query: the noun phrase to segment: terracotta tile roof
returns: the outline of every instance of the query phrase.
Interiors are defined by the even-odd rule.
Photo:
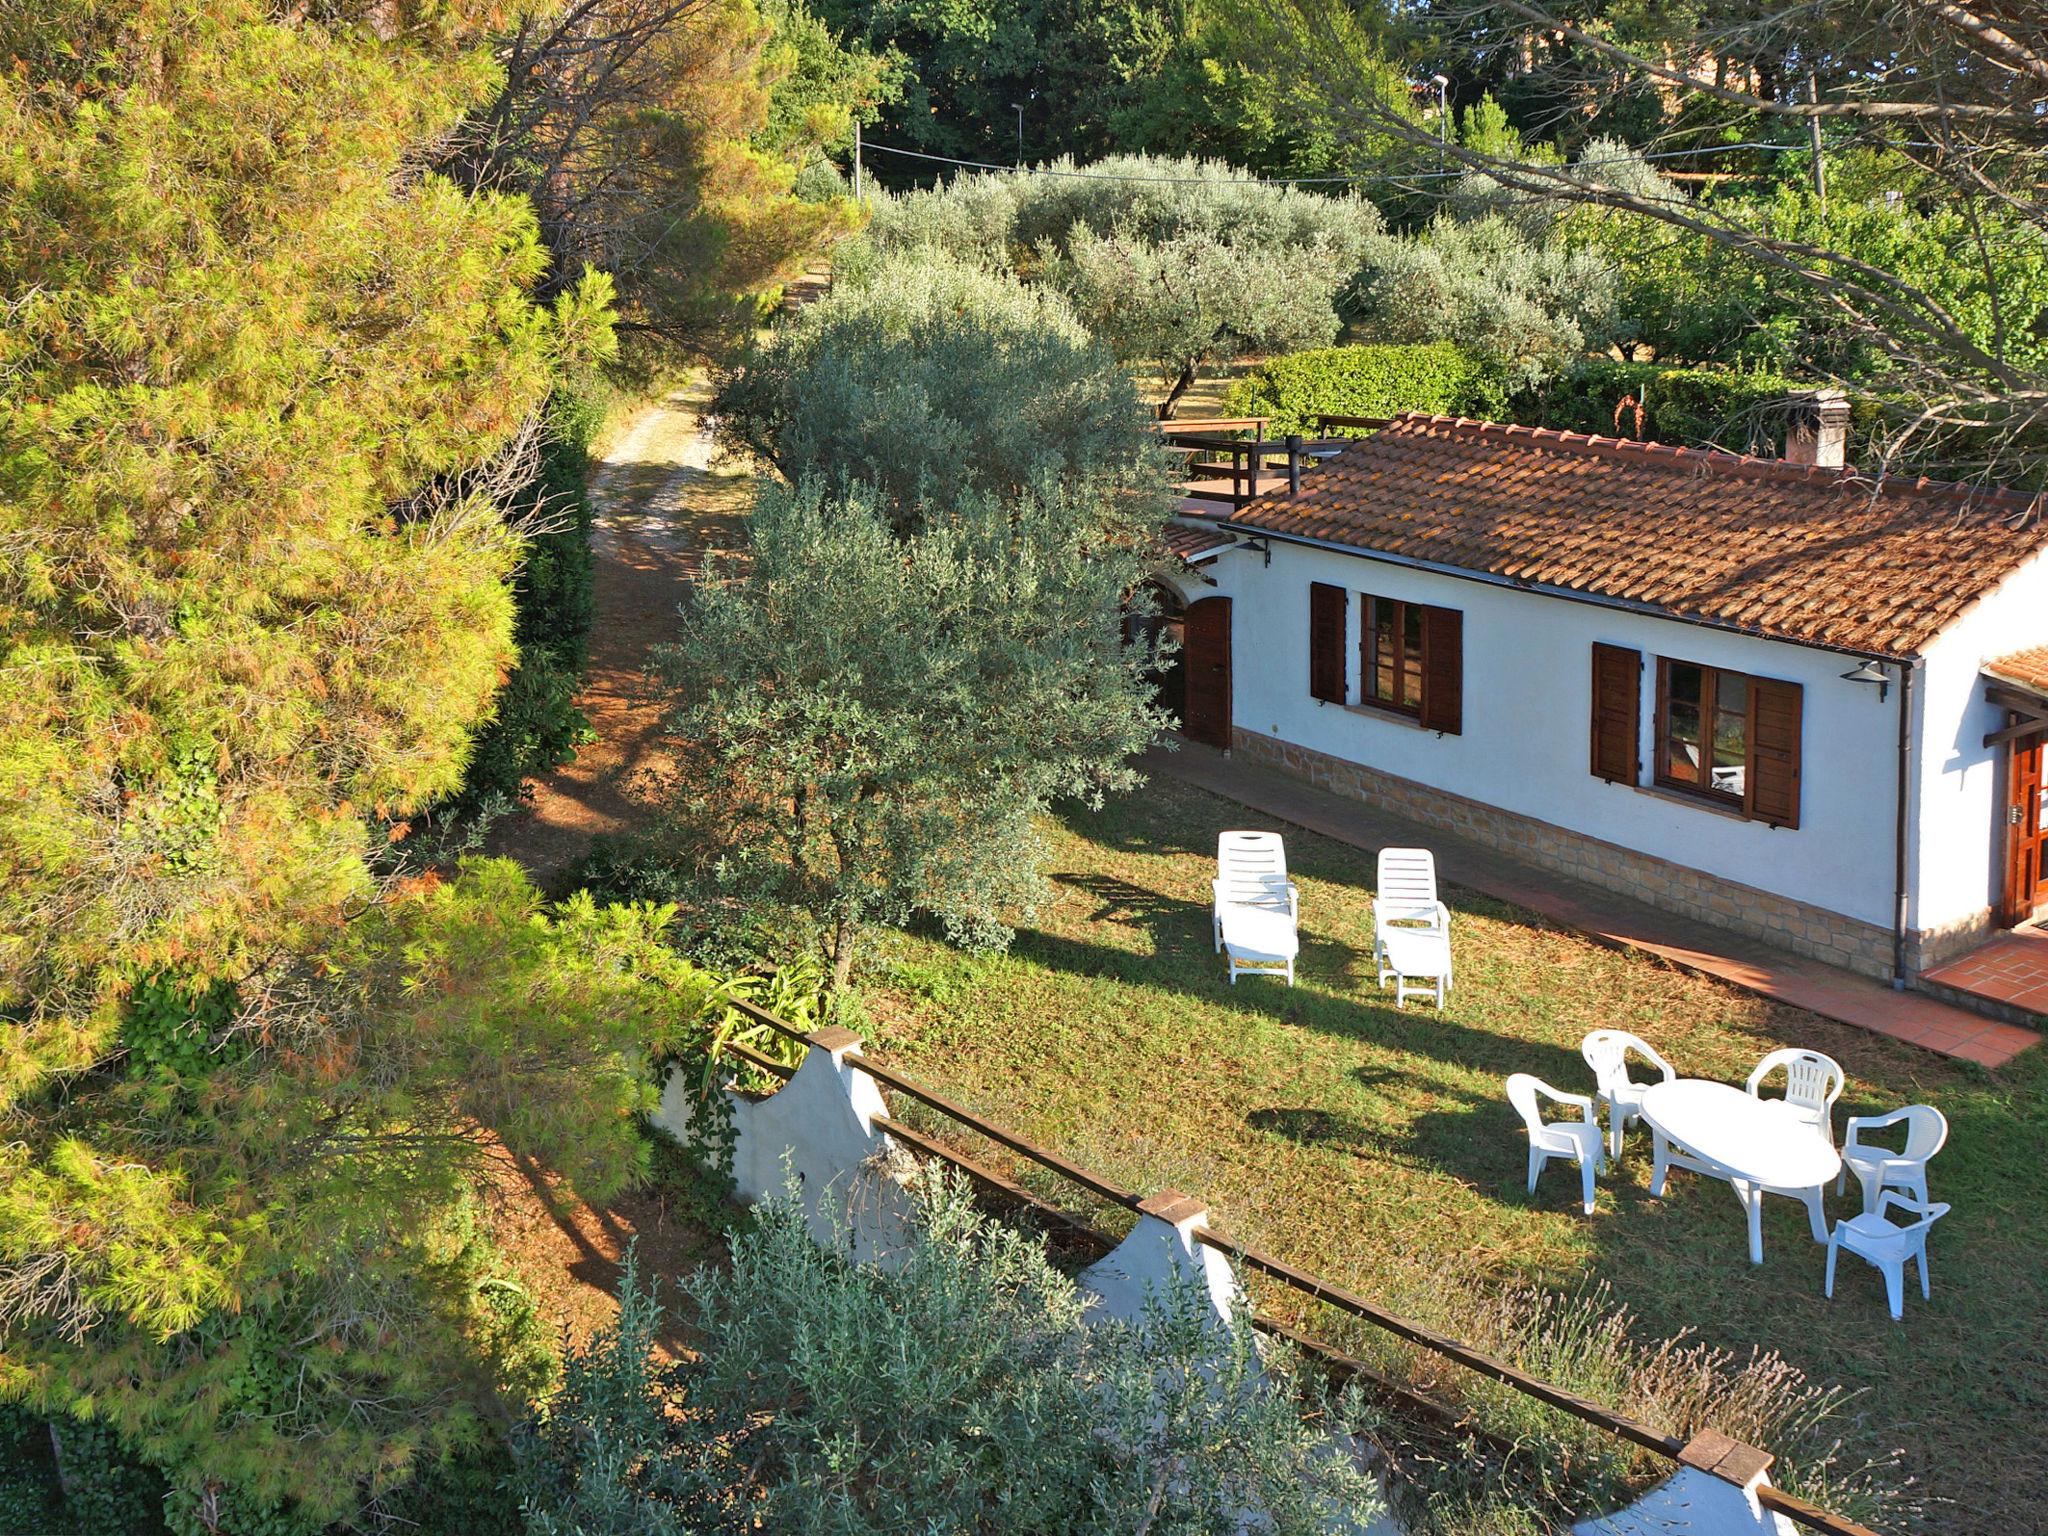
[[[1167,525],[1163,537],[1164,546],[1169,554],[1190,563],[1217,552],[1238,542],[1236,536],[1213,527],[1196,527],[1174,523]]]
[[[1982,670],[2003,680],[2017,684],[2034,692],[2048,696],[2048,644],[1985,663]]]
[[[1616,600],[1769,637],[1893,656],[1913,655],[2048,542],[2048,518],[2028,495],[1806,467],[1730,454],[1437,416],[1404,415],[1372,437],[1361,439],[1304,483],[1299,497],[1268,497],[1243,507],[1229,522]]]

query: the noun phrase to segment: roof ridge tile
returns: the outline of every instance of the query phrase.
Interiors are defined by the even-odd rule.
[[[1699,449],[1438,414],[1408,413],[1374,436],[1353,442],[1294,497],[1268,496],[1233,513],[1228,523],[1482,573],[1517,584],[1595,593],[1751,633],[1872,653],[1912,654],[2048,542],[2048,524],[2010,516],[2010,507],[1960,507],[1944,483],[1788,464]]]

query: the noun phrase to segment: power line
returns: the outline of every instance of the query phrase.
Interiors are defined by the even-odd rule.
[[[934,154],[866,140],[863,148],[932,163],[982,171],[1128,183],[1172,185],[1206,185],[1204,178],[1137,175],[1040,166],[1022,167]],[[1464,169],[1407,173],[1381,172],[1352,176],[1259,177],[1243,176],[1229,178],[1233,183],[1293,187],[1458,179],[1472,173]],[[1743,142],[1688,150],[1655,151],[1563,164],[1555,169],[1568,170],[1748,151],[1779,152],[1807,152],[1804,145]]]

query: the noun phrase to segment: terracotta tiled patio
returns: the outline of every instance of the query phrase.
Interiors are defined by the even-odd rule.
[[[2037,925],[2030,925],[2002,935],[1953,962],[1926,973],[1926,980],[2048,1017],[2048,931]]]
[[[1520,906],[1605,944],[1635,950],[1833,1019],[1989,1067],[1999,1067],[2041,1040],[2040,1035],[1919,993],[1897,991],[1881,982],[1674,914],[1547,870],[1198,745],[1184,742],[1176,752],[1153,750],[1143,761],[1147,771],[1173,775],[1276,818],[1363,848],[1429,845],[1445,879]],[[2048,1007],[2048,934],[2021,936],[2028,962],[2006,961],[2013,984],[2029,976]]]

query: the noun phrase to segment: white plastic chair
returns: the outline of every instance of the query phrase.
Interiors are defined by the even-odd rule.
[[[1883,1115],[1850,1117],[1846,1122],[1842,1175],[1838,1178],[1837,1193],[1843,1191],[1848,1174],[1854,1172],[1861,1182],[1864,1212],[1874,1211],[1884,1189],[1899,1188],[1923,1202],[1928,1201],[1927,1164],[1944,1146],[1950,1129],[1944,1115],[1931,1105],[1910,1105]],[[1896,1152],[1883,1144],[1864,1144],[1862,1133],[1891,1127],[1903,1123],[1907,1129],[1903,1148]]]
[[[1214,935],[1218,951],[1222,946],[1222,917],[1225,906],[1235,905],[1282,911],[1298,921],[1298,888],[1288,880],[1284,843],[1280,833],[1226,830],[1218,835],[1217,874],[1212,882]]]
[[[1608,1116],[1608,1155],[1619,1159],[1626,1125],[1640,1117],[1642,1096],[1653,1085],[1637,1083],[1630,1078],[1627,1057],[1632,1051],[1657,1069],[1666,1083],[1676,1078],[1675,1070],[1651,1045],[1628,1031],[1602,1029],[1587,1033],[1582,1043],[1582,1056],[1596,1077],[1596,1097]]]
[[[1573,1157],[1577,1162],[1581,1173],[1583,1209],[1589,1216],[1595,1209],[1595,1177],[1602,1165],[1602,1139],[1593,1102],[1589,1097],[1562,1092],[1530,1074],[1516,1073],[1504,1080],[1508,1100],[1524,1121],[1529,1140],[1528,1191],[1534,1194],[1542,1167],[1553,1157]],[[1540,1100],[1544,1098],[1580,1109],[1580,1121],[1543,1121]]]
[[[1832,1299],[1838,1250],[1845,1248],[1878,1268],[1883,1276],[1892,1320],[1902,1320],[1905,1263],[1917,1260],[1923,1299],[1931,1297],[1926,1244],[1932,1224],[1950,1211],[1950,1205],[1913,1199],[1896,1191],[1884,1191],[1876,1209],[1837,1222],[1829,1238],[1826,1269],[1825,1295]],[[1918,1218],[1902,1227],[1886,1220],[1884,1212],[1895,1205]]]
[[[1294,960],[1298,950],[1298,888],[1288,879],[1283,838],[1277,833],[1238,830],[1218,834],[1217,875],[1212,882],[1212,931],[1217,951],[1229,950],[1229,977],[1233,986],[1239,974],[1284,974],[1290,987],[1293,983]]]
[[[1761,1098],[1760,1085],[1774,1071],[1782,1068],[1786,1074],[1786,1101],[1833,1146],[1832,1109],[1847,1080],[1843,1069],[1833,1058],[1816,1051],[1788,1047],[1765,1055],[1749,1076],[1746,1087],[1750,1097]]]
[[[1428,849],[1382,847],[1377,856],[1375,890],[1371,910],[1374,926],[1374,956],[1381,987],[1393,975],[1399,987],[1400,978],[1381,933],[1392,925],[1432,933],[1442,940],[1441,948],[1431,947],[1442,967],[1438,996],[1440,1007],[1443,993],[1453,987],[1449,947],[1449,911],[1438,896],[1433,855]]]

